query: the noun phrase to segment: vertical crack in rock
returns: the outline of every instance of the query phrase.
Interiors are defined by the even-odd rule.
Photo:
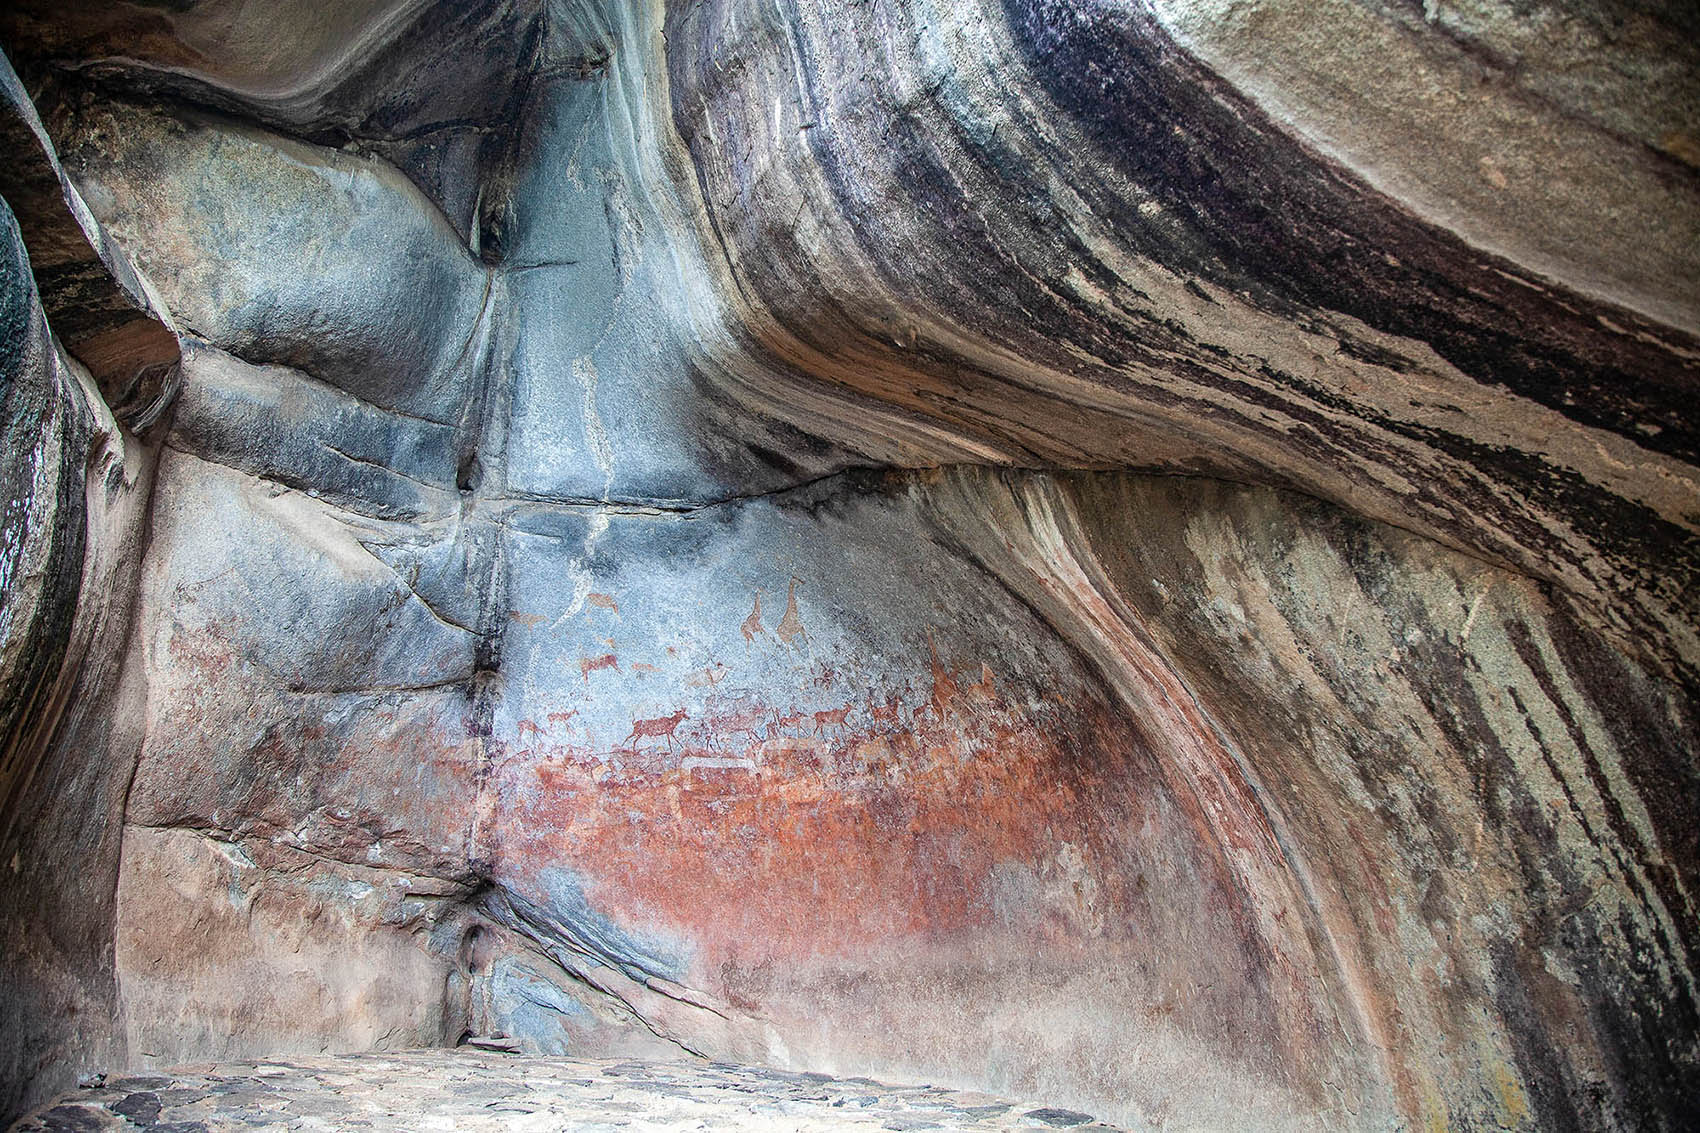
[[[456,486],[462,497],[455,538],[467,542],[467,582],[473,587],[476,615],[469,734],[473,749],[474,801],[466,842],[468,866],[478,877],[488,877],[492,862],[484,844],[489,809],[495,804],[489,794],[492,761],[500,756],[501,746],[492,733],[496,704],[501,695],[502,644],[508,622],[507,569],[503,529],[488,507],[491,497],[500,497],[505,486],[506,417],[509,411],[506,328],[503,324],[501,301],[505,288],[496,268],[487,268],[484,297],[475,327],[463,356],[471,373],[469,398],[457,433]]]

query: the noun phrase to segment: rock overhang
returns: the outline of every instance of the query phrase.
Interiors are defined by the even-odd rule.
[[[59,26],[16,15],[68,169],[105,230],[145,267],[185,343],[182,392],[160,430],[125,442],[149,461],[147,543],[94,704],[126,704],[129,731],[81,773],[123,780],[97,821],[117,900],[90,915],[115,941],[112,1050],[157,1061],[308,1046],[446,1042],[492,1030],[540,1050],[646,1050],[958,1078],[1080,1102],[1119,1119],[1377,1126],[1411,1120],[1657,1124],[1680,1111],[1692,1052],[1693,676],[1692,342],[1671,302],[1481,237],[1311,123],[1287,46],[1259,58],[1172,4],[767,7],[702,5],[391,5],[302,14],[297,38],[218,31],[216,3],[154,16],[133,51],[98,47],[135,12],[94,8]],[[1596,186],[1680,229],[1684,174],[1641,196],[1632,164]],[[48,1052],[57,1009],[34,1007]]]

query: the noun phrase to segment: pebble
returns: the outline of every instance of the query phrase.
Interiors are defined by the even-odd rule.
[[[523,1133],[734,1130],[773,1133],[837,1129],[894,1130],[1104,1130],[1113,1128],[1075,1110],[1017,1105],[979,1092],[904,1085],[714,1062],[640,1062],[527,1056],[462,1048],[199,1065],[165,1073],[89,1080],[89,1086],[59,1099],[12,1126],[12,1133],[253,1133],[361,1130],[384,1133],[442,1130],[469,1133]]]

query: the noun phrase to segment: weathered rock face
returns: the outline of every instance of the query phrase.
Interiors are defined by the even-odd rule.
[[[125,662],[152,458],[114,418],[111,405],[139,424],[157,417],[160,391],[171,387],[177,346],[132,268],[113,247],[62,174],[36,114],[11,67],[0,65],[0,109],[9,151],[0,190],[26,214],[21,228],[10,207],[0,208],[0,463],[5,489],[0,536],[0,829],[5,883],[0,886],[0,994],[8,1022],[0,1039],[0,1078],[8,1111],[29,1091],[50,1091],[76,1064],[111,1060],[115,1054],[114,899],[124,792],[140,736],[135,714],[145,694],[138,668]],[[96,367],[68,356],[48,325],[46,306]]]
[[[49,1094],[93,1066],[426,1045],[500,1033],[539,1053],[705,1056],[1042,1096],[1126,1123],[1211,1128],[1678,1128],[1697,1106],[1695,734],[1700,232],[1689,17],[1677,10],[1344,5],[1332,33],[1297,3],[625,3],[233,5],[19,7],[0,26],[46,117],[84,231],[131,305],[58,291],[44,316],[17,238],[7,278],[5,753],[6,1107]],[[149,304],[182,358],[162,369]]]

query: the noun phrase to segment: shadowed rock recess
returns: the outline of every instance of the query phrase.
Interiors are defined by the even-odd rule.
[[[326,1053],[483,1044],[540,1059],[526,1089],[582,1059],[684,1060],[683,1076],[808,1072],[981,1091],[1136,1129],[1680,1130],[1700,1112],[1700,16],[1683,0],[287,0],[14,0],[0,16],[6,149],[0,234],[0,1120],[22,1114],[91,1075],[266,1058],[386,1090]],[[460,1082],[511,1059],[408,1055],[417,1074]],[[218,1070],[158,1078],[214,1091]]]

